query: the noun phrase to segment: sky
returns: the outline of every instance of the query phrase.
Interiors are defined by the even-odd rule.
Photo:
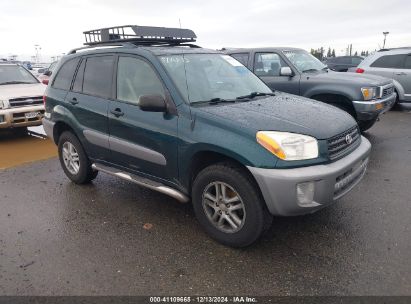
[[[34,45],[40,45],[40,60],[49,62],[51,56],[60,56],[73,48],[82,46],[84,42],[83,31],[97,28],[129,24],[172,27],[179,27],[179,19],[182,27],[194,30],[198,37],[197,44],[209,48],[237,47],[292,46],[307,49],[322,47],[335,49],[338,56],[344,54],[347,47],[351,42],[355,51],[367,50],[371,51],[381,48],[383,43],[383,31],[388,31],[386,47],[411,46],[411,0],[347,0],[343,1],[331,0],[219,0],[144,0],[0,0],[0,57],[4,58],[13,55],[18,55],[20,60],[27,60],[36,53]]]

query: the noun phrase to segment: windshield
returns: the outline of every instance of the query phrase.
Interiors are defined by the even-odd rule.
[[[291,61],[296,68],[301,72],[319,71],[327,67],[316,58],[307,52],[303,50],[293,50],[291,51],[283,51],[283,52],[287,58]]]
[[[216,99],[232,100],[242,96],[257,92],[270,94],[272,92],[262,81],[239,62],[230,56],[221,54],[187,54],[183,55],[172,55],[160,56],[161,62],[187,102],[194,103]]]
[[[38,83],[38,82],[34,76],[24,68],[20,66],[14,65],[0,65],[0,85],[5,84],[9,84],[30,83]]]

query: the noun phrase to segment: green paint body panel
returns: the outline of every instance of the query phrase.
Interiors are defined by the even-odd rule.
[[[64,124],[74,131],[91,159],[123,170],[142,175],[161,182],[189,194],[191,165],[194,158],[198,153],[207,152],[219,153],[246,166],[261,168],[292,168],[329,163],[326,139],[343,132],[356,125],[355,121],[347,114],[331,106],[305,98],[282,93],[272,96],[242,103],[195,106],[186,103],[157,57],[159,53],[176,52],[175,48],[159,48],[141,47],[131,48],[121,47],[108,49],[86,51],[63,58],[56,70],[70,58],[100,54],[111,54],[115,56],[128,55],[139,56],[151,64],[161,79],[172,102],[175,106],[177,114],[149,112],[142,111],[138,106],[120,102],[114,98],[107,99],[97,98],[92,96],[56,89],[49,85],[46,92],[46,112],[51,114],[50,120],[58,124]],[[294,132],[312,136],[318,138],[320,155],[317,159],[289,162],[280,160],[256,142],[256,132],[261,130]],[[84,136],[84,130],[89,130],[117,138],[160,153],[166,158],[166,166],[136,158],[90,143]],[[119,118],[114,117],[109,111],[117,107],[121,107],[125,115]],[[184,52],[215,53],[212,51],[191,49]],[[73,106],[68,100],[74,97],[80,102]],[[49,83],[53,84],[54,74]]]

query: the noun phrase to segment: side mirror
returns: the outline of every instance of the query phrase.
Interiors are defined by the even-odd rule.
[[[44,72],[44,75],[49,76],[53,75],[52,74],[52,71],[48,70]]]
[[[280,76],[286,76],[290,77],[293,76],[293,73],[290,67],[281,67],[280,72]]]
[[[141,97],[140,95],[138,102],[139,106],[142,111],[153,112],[166,112],[167,108],[165,100],[163,96],[159,95],[142,95]]]

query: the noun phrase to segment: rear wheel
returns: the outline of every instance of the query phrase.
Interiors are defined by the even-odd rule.
[[[61,165],[65,173],[70,180],[77,184],[84,184],[89,182],[96,178],[98,171],[92,170],[90,162],[81,144],[77,138],[72,132],[66,131],[60,136],[58,146],[59,157]]]
[[[243,169],[228,163],[222,163],[207,167],[198,174],[193,184],[192,195],[194,210],[197,218],[202,226],[211,237],[223,244],[234,247],[244,247],[250,245],[258,239],[264,230],[270,227],[272,219],[258,190],[257,186]]]

